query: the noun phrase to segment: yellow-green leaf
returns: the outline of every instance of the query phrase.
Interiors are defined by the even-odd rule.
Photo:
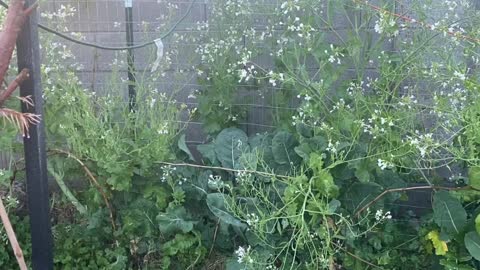
[[[475,220],[475,226],[477,233],[479,233],[480,235],[480,214],[478,215],[477,216]]]
[[[468,175],[469,177],[469,182],[470,186],[471,186],[478,189],[479,187],[480,189],[480,167],[472,167],[470,168],[469,169]]]
[[[433,230],[428,233],[426,238],[430,240],[431,240],[432,243],[435,249],[435,254],[438,255],[444,256],[448,250],[447,242],[440,240],[439,232],[437,230]]]

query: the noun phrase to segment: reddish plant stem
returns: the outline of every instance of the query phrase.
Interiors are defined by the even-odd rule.
[[[16,43],[17,38],[21,30],[21,29],[27,18],[35,9],[37,5],[36,4],[26,9],[24,8],[25,2],[24,0],[12,0],[10,3],[7,14],[7,16],[3,24],[3,30],[0,34],[0,81],[3,81],[7,72],[12,56]]]
[[[22,82],[26,80],[29,76],[29,70],[27,69],[23,69],[17,76],[8,86],[4,91],[0,92],[0,107],[2,107],[2,106],[5,102],[13,93],[20,85]]]
[[[362,0],[352,0],[358,4],[366,6],[373,10],[383,13],[388,14],[402,20],[403,21],[411,23],[415,23],[425,28],[427,28],[431,30],[435,29],[435,26],[431,24],[415,20],[415,19],[404,15],[389,11],[385,9],[370,3],[368,1]],[[456,37],[476,43],[480,43],[480,39],[458,32],[447,30],[449,31],[445,31],[445,33],[451,36]]]

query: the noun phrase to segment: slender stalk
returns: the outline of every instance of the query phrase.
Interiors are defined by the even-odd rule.
[[[416,190],[447,190],[451,191],[468,190],[473,190],[480,191],[480,190],[470,186],[460,187],[452,187],[432,186],[416,186],[418,187],[413,187],[399,188],[389,189],[384,191],[356,212],[354,215],[358,217],[362,212],[369,208],[376,203],[382,198],[386,195],[390,193],[401,192]]]
[[[17,238],[13,229],[9,218],[3,203],[3,201],[0,197],[0,217],[5,228],[5,230],[14,253],[17,260],[17,262],[21,270],[26,270],[28,269],[26,264],[25,261],[22,250],[17,240]]]
[[[97,189],[102,196],[105,203],[109,211],[109,213],[111,224],[114,233],[116,231],[116,227],[115,222],[114,213],[113,209],[103,188],[99,183],[96,178],[90,170],[83,161],[71,153],[67,151],[59,149],[51,149],[53,150],[48,150],[51,152],[64,155],[76,161],[82,168],[87,175],[90,181]]]

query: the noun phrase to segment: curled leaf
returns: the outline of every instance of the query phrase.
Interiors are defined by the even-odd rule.
[[[446,242],[441,240],[439,232],[436,230],[432,230],[427,234],[426,238],[431,241],[435,249],[435,254],[437,255],[444,256],[448,250],[448,247]]]

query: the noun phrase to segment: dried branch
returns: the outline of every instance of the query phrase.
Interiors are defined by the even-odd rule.
[[[218,234],[218,230],[220,226],[220,221],[222,220],[218,219],[216,223],[213,237],[212,241],[212,245],[207,258],[210,258],[213,252],[215,245]]]
[[[18,264],[21,270],[26,270],[28,269],[26,264],[25,261],[22,250],[17,240],[15,233],[13,229],[9,218],[6,210],[3,203],[2,199],[0,197],[0,217],[5,228],[6,233],[10,242]]]
[[[173,163],[161,161],[157,161],[156,163],[166,165],[178,167],[188,167],[206,169],[219,170],[231,172],[242,173],[247,173],[277,178],[282,179],[289,179],[293,178],[291,176],[283,175],[279,175],[271,173],[259,171],[252,170],[248,170],[232,169],[224,167],[212,166],[201,165],[188,163]]]
[[[27,109],[28,107],[29,106],[34,107],[34,103],[32,98],[29,94],[28,96],[22,97],[18,96],[17,99],[19,99],[19,100],[27,105]]]
[[[15,90],[19,87],[21,83],[27,79],[28,79],[29,75],[29,70],[27,69],[23,69],[17,76],[8,86],[5,91],[0,92],[0,107],[2,107],[7,99],[12,95]]]
[[[452,187],[432,186],[418,186],[414,187],[398,188],[389,189],[385,190],[372,200],[356,212],[354,215],[358,217],[362,212],[369,208],[376,203],[382,198],[385,196],[390,193],[401,192],[416,190],[447,190],[452,191],[469,190],[473,190],[480,191],[480,190],[475,188],[471,186],[457,187]]]
[[[29,137],[29,129],[30,125],[34,125],[38,124],[41,120],[41,118],[39,115],[28,113],[24,113],[18,112],[14,110],[5,108],[0,108],[0,118],[4,118],[20,130],[23,136]]]
[[[24,8],[25,2],[24,0],[12,0],[8,9],[8,13],[3,25],[4,25],[3,30],[0,34],[0,81],[3,81],[7,72],[12,56],[16,43],[17,38],[21,30],[21,29],[27,18],[36,7],[35,4],[30,7],[26,9]]]

